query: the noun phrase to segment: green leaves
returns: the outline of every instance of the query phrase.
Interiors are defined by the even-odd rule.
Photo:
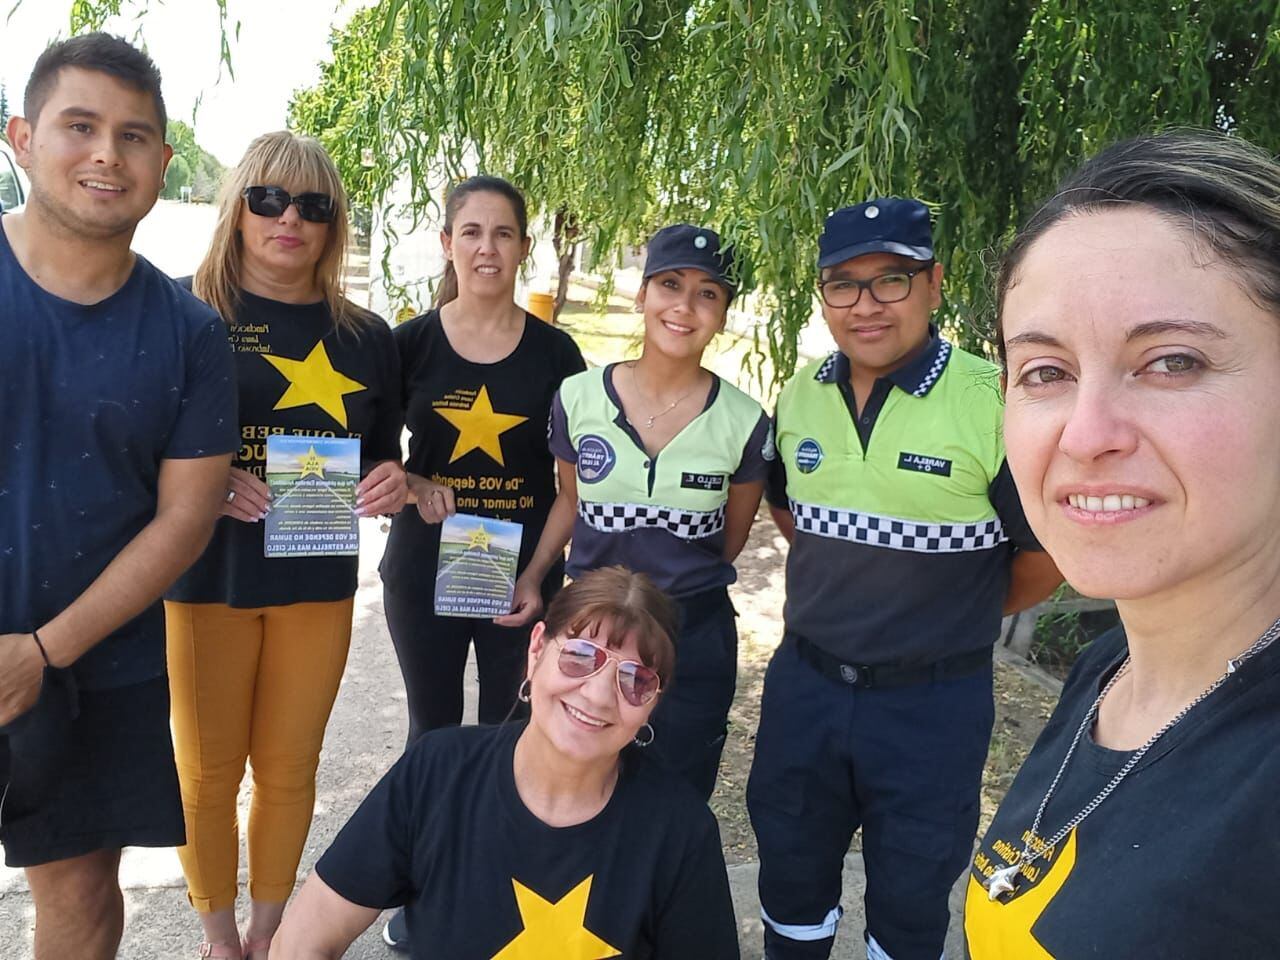
[[[325,141],[359,202],[382,202],[397,179],[408,181],[410,210],[432,210],[444,179],[481,171],[508,176],[526,191],[535,214],[565,209],[582,225],[586,265],[609,271],[616,250],[642,242],[659,226],[679,219],[707,223],[738,244],[772,327],[760,343],[783,375],[794,365],[796,338],[813,313],[816,242],[827,212],[875,195],[917,195],[934,209],[936,245],[948,275],[942,323],[958,341],[980,349],[991,310],[987,267],[998,248],[1068,168],[1109,140],[1173,124],[1213,125],[1239,131],[1274,151],[1280,147],[1280,7],[1242,0],[1091,3],[1077,0],[446,0],[384,0],[357,14],[338,37],[318,88],[297,93],[292,123]],[[373,150],[374,167],[360,165],[363,149]]]

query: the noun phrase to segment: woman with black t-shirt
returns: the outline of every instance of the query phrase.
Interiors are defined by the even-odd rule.
[[[356,515],[396,513],[408,493],[400,458],[399,360],[389,329],[381,319],[351,304],[342,294],[343,264],[348,227],[346,198],[337,170],[318,142],[282,131],[257,138],[224,184],[212,246],[193,279],[193,291],[223,315],[236,356],[242,446],[234,462],[222,514],[206,552],[166,595],[167,646],[176,757],[186,818],[187,844],[178,851],[205,934],[200,956],[263,960],[290,892],[313,813],[316,770],[325,727],[346,662],[357,579],[357,556],[265,557],[263,520],[273,504],[265,478],[267,437],[274,435],[359,438],[362,479],[356,488]],[[247,833],[252,911],[243,945],[235,920],[239,846],[236,801],[247,758],[252,763],[253,789]]]
[[[320,860],[287,914],[271,956],[279,960],[341,957],[357,936],[388,906],[404,905],[416,959],[512,960],[528,957],[609,957],[624,960],[734,960],[738,955],[737,932],[716,822],[709,809],[681,779],[653,763],[637,748],[650,740],[647,719],[672,675],[675,612],[670,601],[644,576],[613,566],[588,573],[560,592],[532,633],[521,696],[531,706],[529,723],[435,731],[418,740],[371,792]]]
[[[973,861],[965,913],[966,939],[973,960],[1073,960],[1087,958],[1273,958],[1279,956],[1280,802],[1280,407],[1280,163],[1243,140],[1214,133],[1179,131],[1115,144],[1073,174],[1023,228],[1004,257],[997,285],[998,333],[1008,381],[1004,428],[1008,461],[1033,531],[1069,582],[1087,596],[1115,597],[1123,627],[1093,642],[1074,666],[1057,707],[1010,789]]]
[[[510,183],[495,177],[473,177],[456,185],[447,196],[441,240],[447,260],[446,274],[434,309],[397,327],[394,333],[401,359],[404,410],[410,435],[407,465],[413,509],[395,517],[381,567],[387,620],[405,681],[410,719],[409,742],[429,730],[462,722],[463,675],[470,645],[474,644],[480,684],[479,722],[500,723],[515,705],[528,639],[525,631],[497,622],[435,614],[434,589],[440,540],[440,523],[455,511],[517,522],[523,526],[518,569],[526,567],[555,497],[554,464],[547,447],[547,421],[553,395],[563,378],[585,368],[580,352],[569,336],[531,315],[513,301],[518,270],[530,247],[524,198]],[[562,583],[562,567],[551,567],[539,585],[548,600]]]

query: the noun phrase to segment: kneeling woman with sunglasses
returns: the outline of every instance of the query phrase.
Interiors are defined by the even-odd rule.
[[[611,566],[585,574],[558,594],[532,632],[522,697],[530,703],[528,723],[431,731],[418,740],[373,790],[319,861],[285,917],[272,951],[273,960],[338,958],[384,908],[405,905],[414,957],[462,960],[515,960],[522,957],[727,958],[738,957],[736,926],[715,819],[691,789],[638,750],[650,737],[647,721],[672,673],[674,606],[645,576]]]
[[[166,604],[168,657],[176,754],[187,826],[187,845],[179,849],[192,903],[205,927],[200,956],[263,959],[292,887],[313,812],[316,770],[323,734],[345,665],[351,631],[358,558],[351,556],[264,557],[263,520],[271,504],[264,478],[267,437],[275,434],[360,438],[361,473],[355,513],[364,516],[397,512],[406,500],[406,479],[399,462],[401,420],[398,354],[386,323],[346,301],[340,290],[348,225],[346,201],[336,168],[317,142],[280,131],[257,138],[224,186],[213,242],[193,281],[193,291],[223,315],[236,353],[242,445],[234,463],[222,515],[206,552],[169,593]],[[248,826],[250,921],[243,945],[235,921],[239,846],[236,801],[247,758],[252,761],[254,786]]]

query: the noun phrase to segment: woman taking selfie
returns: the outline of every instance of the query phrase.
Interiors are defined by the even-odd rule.
[[[1118,143],[1083,166],[1025,226],[1004,258],[998,284],[999,335],[1007,372],[1007,456],[1032,528],[1070,583],[1085,595],[1115,598],[1123,626],[1094,642],[1078,660],[1052,717],[1020,772],[975,857],[966,904],[966,936],[974,960],[1100,957],[1268,957],[1280,955],[1280,915],[1271,905],[1280,871],[1280,747],[1280,430],[1280,165],[1244,141],[1206,132],[1177,132]]]
[[[540,604],[536,585],[573,537],[567,572],[574,577],[600,566],[618,564],[647,574],[678,603],[681,674],[654,717],[654,753],[685,776],[705,798],[713,792],[736,682],[738,632],[726,587],[737,578],[733,563],[744,545],[761,498],[773,444],[769,421],[757,402],[702,366],[703,354],[715,335],[723,330],[737,283],[732,252],[712,230],[683,224],[663,228],[650,240],[637,307],[644,315],[644,341],[640,359],[583,372],[565,382],[552,409],[550,446],[558,461],[559,494],[534,557],[516,587],[514,622],[534,616]]]
[[[280,131],[257,138],[224,184],[212,246],[192,280],[193,292],[220,311],[236,353],[242,447],[234,462],[221,517],[207,551],[166,595],[167,643],[175,749],[186,819],[187,845],[179,849],[190,897],[204,928],[201,957],[262,959],[290,894],[313,811],[316,770],[325,727],[347,659],[357,575],[356,556],[265,557],[263,520],[272,504],[265,478],[267,437],[279,434],[359,438],[362,478],[356,489],[358,516],[394,513],[404,505],[407,484],[399,460],[401,419],[397,352],[384,321],[350,303],[342,294],[344,254],[348,228],[346,197],[336,168],[317,141]],[[248,759],[253,769],[253,790],[247,830],[251,911],[243,946],[235,919],[239,844],[236,798]]]
[[[272,951],[273,960],[338,958],[386,907],[404,905],[414,957],[483,960],[529,957],[737,958],[736,928],[715,818],[688,786],[647,758],[637,745],[647,741],[647,721],[672,676],[674,609],[646,577],[615,567],[589,572],[559,593],[532,632],[521,695],[531,708],[528,723],[438,730],[417,741],[368,796],[321,859],[287,914]]]

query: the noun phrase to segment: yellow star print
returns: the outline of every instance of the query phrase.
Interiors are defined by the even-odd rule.
[[[490,544],[491,538],[487,531],[482,526],[472,530],[469,534],[469,538],[468,549],[476,548],[487,552]]]
[[[584,924],[593,876],[589,875],[559,901],[551,903],[517,881],[512,881],[524,929],[490,960],[605,960],[623,955],[620,951],[587,930]]]
[[[460,432],[449,460],[451,464],[473,449],[480,449],[500,465],[505,466],[500,438],[503,433],[526,421],[528,417],[498,413],[493,410],[486,386],[482,385],[469,408],[465,410],[445,408],[436,408],[436,412]]]
[[[987,891],[971,873],[966,894],[964,929],[972,960],[1054,960],[1053,956],[1033,937],[1032,928],[1049,904],[1058,893],[1073,870],[1076,858],[1076,834],[1073,830],[1037,884],[1006,903],[989,899]]]
[[[365,390],[366,386],[345,376],[334,369],[323,343],[319,340],[306,358],[300,361],[268,354],[260,355],[290,381],[289,385],[273,409],[280,410],[315,404],[327,413],[345,429],[348,425],[344,397],[349,394]]]
[[[305,456],[301,458],[300,463],[301,470],[299,476],[299,480],[311,475],[324,479],[323,467],[329,458],[318,456],[313,444]]]

